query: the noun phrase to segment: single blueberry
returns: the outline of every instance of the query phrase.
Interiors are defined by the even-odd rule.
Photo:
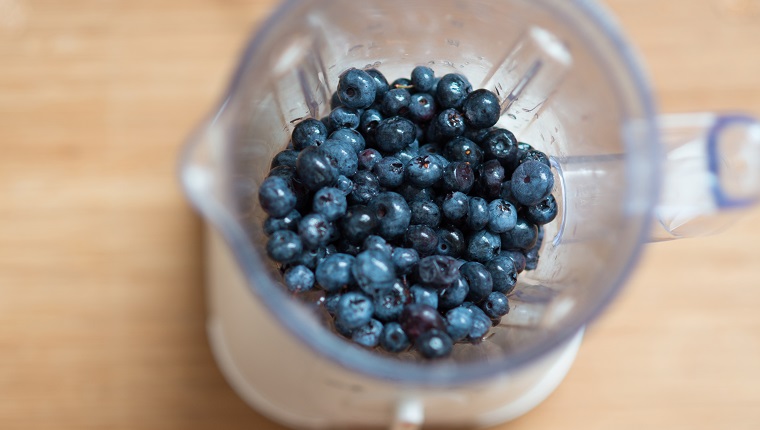
[[[362,205],[357,205],[348,208],[345,215],[340,223],[342,231],[342,236],[351,243],[357,244],[363,242],[368,236],[372,234],[377,226],[377,219],[375,213],[367,207]]]
[[[456,257],[462,255],[466,247],[466,239],[463,233],[459,230],[451,226],[447,226],[446,228],[441,228],[437,230],[438,236],[439,237],[438,244],[437,253],[441,255]]]
[[[514,135],[507,129],[497,128],[490,131],[481,142],[484,153],[485,159],[496,159],[507,169],[511,171],[516,167],[518,159],[518,152],[517,141]]]
[[[326,187],[317,191],[314,196],[313,203],[313,212],[321,214],[329,221],[335,221],[345,215],[347,208],[346,196],[342,191],[336,188]]]
[[[300,151],[297,159],[296,168],[299,179],[310,190],[315,191],[326,186],[331,186],[336,182],[339,175],[338,167],[332,159],[323,151],[319,147],[310,146]]]
[[[380,338],[379,343],[382,348],[389,352],[396,353],[404,351],[411,345],[408,337],[399,323],[395,322],[391,322],[384,325]]]
[[[466,338],[471,341],[480,341],[489,331],[492,325],[491,319],[478,307],[474,305],[470,305],[468,308],[472,313],[473,324]]]
[[[428,123],[435,117],[436,109],[435,100],[432,95],[425,93],[418,93],[411,96],[408,107],[408,115],[411,120],[417,123]]]
[[[468,209],[466,217],[466,227],[472,231],[477,231],[482,229],[489,223],[489,208],[488,203],[485,199],[478,197],[470,197],[468,201]]]
[[[514,196],[520,204],[527,206],[538,204],[540,202],[550,194],[554,185],[554,177],[550,167],[538,161],[529,160],[519,165],[515,170],[511,178],[512,192]]]
[[[434,190],[431,188],[419,188],[412,185],[408,183],[405,183],[398,187],[396,191],[409,202],[422,201],[432,201],[435,196]],[[407,166],[409,165],[407,162]]]
[[[519,216],[518,216],[515,224],[513,228],[501,234],[502,247],[508,250],[513,249],[526,250],[534,246],[537,240],[537,233],[538,233],[536,225],[529,222],[525,219]]]
[[[428,143],[421,146],[418,151],[418,156],[433,155],[440,155],[442,151],[441,146],[437,143]]]
[[[469,163],[472,169],[477,169],[480,165],[483,159],[483,153],[479,146],[470,140],[460,136],[449,141],[445,146],[443,151],[446,158],[453,162],[457,161]]]
[[[358,110],[342,106],[332,110],[328,117],[328,124],[330,125],[330,129],[336,131],[343,128],[352,129],[356,129],[360,123],[360,116]]]
[[[388,82],[386,78],[382,73],[375,69],[367,69],[365,72],[372,77],[375,85],[376,90],[376,94],[375,101],[381,101],[386,92],[388,92],[389,88]]]
[[[468,82],[466,78],[459,74],[451,73],[443,76],[438,83],[435,94],[437,103],[443,108],[457,108],[461,107],[466,97],[472,90],[472,85]]]
[[[334,186],[334,188],[338,189],[344,196],[348,196],[353,190],[353,181],[347,177],[343,175],[339,175],[339,176]]]
[[[469,308],[461,307],[456,307],[450,310],[446,314],[446,330],[453,341],[460,341],[467,337],[471,330],[473,325],[473,313]]]
[[[342,141],[351,145],[355,152],[358,152],[364,150],[366,145],[364,137],[357,130],[350,128],[340,128],[330,134],[329,139],[332,140]]]
[[[445,322],[439,312],[435,308],[422,304],[412,303],[405,306],[399,319],[399,322],[410,339],[415,339],[424,333],[432,329],[445,330]]]
[[[441,218],[439,205],[429,200],[412,200],[409,204],[412,215],[410,223],[412,224],[423,225],[434,228],[438,226]]]
[[[382,156],[378,150],[370,148],[364,150],[359,152],[357,156],[358,160],[358,165],[359,169],[371,171],[375,164],[381,160]]]
[[[418,278],[421,284],[428,287],[432,287],[438,289],[442,289],[456,282],[459,278],[459,274],[457,260],[451,257],[439,255],[433,255],[421,259],[418,265]]]
[[[271,163],[270,164],[270,170],[280,166],[285,166],[295,168],[296,164],[296,160],[298,155],[298,151],[289,149],[286,149],[276,154]]]
[[[317,213],[312,213],[303,217],[299,223],[298,228],[298,232],[304,247],[313,249],[326,246],[330,241],[333,232],[331,231],[334,227],[324,215]]]
[[[434,329],[424,333],[415,340],[415,347],[420,353],[424,357],[428,359],[438,359],[447,357],[452,352],[453,342],[449,335],[443,330]]]
[[[395,269],[389,254],[376,250],[368,250],[358,254],[352,267],[352,272],[357,283],[361,289],[369,295],[373,295],[381,291],[391,289],[395,280]]]
[[[326,258],[326,248],[321,247],[316,249],[304,249],[301,254],[294,263],[297,264],[303,265],[312,270],[315,270],[318,264]]]
[[[356,173],[358,168],[358,159],[357,154],[352,145],[343,141],[329,139],[320,147],[326,155],[334,161],[337,166],[340,175],[344,175],[350,177]]]
[[[494,233],[503,233],[514,228],[517,222],[517,209],[510,203],[501,199],[495,199],[488,204],[488,221],[487,228]]]
[[[319,146],[327,139],[328,135],[327,127],[319,120],[312,118],[307,118],[296,125],[292,133],[291,137],[294,149],[299,151],[309,146]]]
[[[419,143],[416,139],[414,142],[407,147],[391,155],[396,158],[403,163],[404,167],[412,159],[419,155]]]
[[[405,275],[409,274],[414,270],[415,270],[420,258],[418,253],[415,249],[397,247],[392,250],[391,258],[398,275]]]
[[[424,287],[420,285],[413,285],[410,289],[411,296],[414,303],[427,305],[435,309],[439,308],[438,307],[438,294],[437,290],[430,288]]]
[[[264,180],[259,188],[258,195],[262,209],[269,215],[276,218],[284,217],[296,207],[297,200],[296,195],[289,185],[289,181],[277,176],[273,176]]]
[[[444,168],[442,176],[442,185],[444,190],[449,191],[458,191],[466,194],[470,192],[475,180],[475,174],[470,164],[465,161],[456,161],[450,163]]]
[[[354,330],[366,324],[371,320],[374,309],[372,301],[368,296],[358,292],[348,292],[341,295],[341,297],[336,308],[336,324],[350,330]]]
[[[550,161],[548,157],[544,152],[533,149],[531,149],[524,152],[520,152],[521,156],[518,162],[521,164],[527,161],[536,161],[546,165],[546,166],[551,167]]]
[[[263,230],[266,236],[271,236],[275,231],[282,230],[297,230],[298,223],[301,218],[301,214],[297,210],[293,210],[284,217],[280,218],[267,217],[263,225]]]
[[[285,284],[288,290],[292,293],[298,293],[307,291],[313,288],[314,284],[314,274],[310,269],[303,265],[297,265],[287,269],[283,275]]]
[[[526,258],[523,251],[519,250],[502,250],[499,255],[509,258],[513,262],[515,269],[518,274],[522,272],[525,268],[527,263]]]
[[[378,179],[381,186],[388,188],[395,188],[402,184],[404,179],[404,164],[396,157],[389,156],[382,159],[373,166],[372,171]]]
[[[374,317],[384,322],[397,321],[399,318],[405,305],[409,303],[411,299],[409,292],[400,281],[396,280],[390,289],[380,291],[373,297],[374,313]]]
[[[470,288],[467,300],[476,303],[478,303],[487,297],[493,290],[493,279],[491,274],[483,264],[476,262],[467,262],[459,268],[461,274],[467,282]]]
[[[405,171],[406,179],[410,185],[420,188],[430,187],[441,179],[443,172],[443,167],[439,159],[432,155],[420,155],[411,160],[407,165]]]
[[[358,171],[352,178],[354,185],[353,190],[348,197],[349,201],[355,204],[366,204],[377,197],[380,193],[380,185],[376,176],[370,172],[366,171]]]
[[[269,239],[266,247],[268,256],[274,261],[282,263],[288,263],[297,259],[303,250],[303,245],[299,235],[292,231],[288,230],[280,230],[273,233]]]
[[[416,138],[416,129],[413,123],[405,118],[395,116],[381,121],[377,126],[375,134],[375,142],[379,150],[389,153],[393,153],[401,150],[413,143]]]
[[[480,190],[482,194],[490,200],[500,196],[502,184],[506,178],[505,177],[505,170],[498,160],[489,160],[481,164],[479,168]]]
[[[278,166],[271,169],[267,174],[266,178],[275,177],[279,177],[287,181],[291,181],[296,175],[296,169],[290,166],[286,166]]]
[[[555,219],[558,213],[558,208],[556,200],[552,194],[551,194],[535,205],[528,206],[523,213],[524,218],[529,222],[538,225],[543,225],[548,223]]]
[[[428,92],[432,91],[435,83],[434,71],[430,68],[426,66],[417,66],[412,70],[411,77],[411,82],[412,84],[418,92]]]
[[[382,252],[386,254],[390,257],[392,254],[393,248],[383,237],[376,235],[370,235],[363,241],[362,246],[362,251],[374,250]]]
[[[481,144],[489,133],[494,129],[492,128],[488,128],[478,129],[468,128],[463,135],[463,136],[476,143]]]
[[[427,256],[435,253],[438,243],[438,237],[436,233],[432,228],[425,225],[410,225],[407,230],[405,236],[405,246],[409,247],[417,251],[422,256]]]
[[[465,194],[461,192],[449,192],[444,198],[441,208],[443,215],[452,222],[456,224],[462,223],[467,217],[469,205],[469,197]]]
[[[444,110],[437,115],[430,126],[435,128],[435,135],[437,140],[450,139],[463,134],[466,128],[463,115],[455,109],[451,108]]]
[[[344,106],[355,109],[367,109],[375,100],[377,88],[375,83],[375,79],[367,73],[361,70],[351,68],[342,73],[339,78],[337,92],[340,100]]]
[[[493,291],[497,291],[506,294],[510,293],[515,287],[518,273],[512,260],[506,256],[499,255],[485,264],[486,269],[488,270],[492,277],[493,283]]]
[[[378,221],[378,225],[377,229],[378,233],[387,239],[391,239],[403,235],[410,223],[411,216],[411,212],[407,203],[403,197],[397,193],[393,192],[383,192],[369,202],[368,208],[376,213]]]
[[[446,311],[462,304],[469,293],[469,286],[466,280],[461,275],[457,277],[455,282],[438,291],[438,308],[442,311]]]
[[[366,347],[373,348],[379,344],[381,334],[383,330],[383,325],[379,320],[371,319],[367,324],[353,330],[351,335],[351,339],[358,344]]]
[[[482,309],[487,316],[493,320],[497,320],[509,312],[509,305],[508,298],[501,292],[493,291],[495,292],[490,293],[482,305]]]
[[[360,118],[360,124],[358,129],[365,139],[366,145],[373,144],[375,141],[376,129],[379,124],[385,117],[376,109],[367,109],[362,114]]]
[[[391,89],[384,95],[380,106],[382,114],[387,117],[400,116],[407,116],[409,112],[409,107],[411,100],[411,95],[407,89]]]
[[[498,98],[494,93],[485,89],[478,89],[468,94],[465,98],[462,104],[462,111],[464,115],[465,121],[469,127],[480,129],[491,127],[497,123],[500,116],[501,109]]]
[[[474,260],[482,262],[487,262],[498,254],[502,244],[499,235],[490,232],[486,230],[482,230],[471,235],[469,239],[467,252],[469,257]]]

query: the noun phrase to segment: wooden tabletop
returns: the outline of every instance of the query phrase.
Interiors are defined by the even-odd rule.
[[[247,407],[229,388],[212,360],[204,329],[204,299],[201,278],[201,222],[181,196],[175,176],[175,159],[184,137],[218,98],[249,31],[271,10],[274,0],[0,0],[0,429],[280,429]],[[752,210],[736,226],[719,236],[650,245],[626,291],[590,329],[568,378],[544,404],[502,429],[760,429],[760,210]],[[647,64],[664,111],[738,108],[760,116],[760,0],[608,0]]]

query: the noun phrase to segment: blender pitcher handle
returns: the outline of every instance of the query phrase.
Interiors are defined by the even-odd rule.
[[[664,149],[664,175],[660,199],[655,209],[651,241],[660,241],[711,234],[724,229],[736,219],[740,211],[756,203],[760,197],[760,122],[750,116],[734,114],[695,113],[691,114],[669,114],[658,117]]]

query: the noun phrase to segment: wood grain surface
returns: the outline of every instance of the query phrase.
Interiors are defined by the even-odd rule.
[[[0,0],[0,429],[280,429],[250,409],[231,391],[213,362],[204,331],[204,302],[201,278],[201,223],[182,197],[175,176],[175,160],[182,141],[220,94],[249,32],[273,8],[273,0]],[[732,229],[718,236],[650,245],[626,291],[591,328],[567,380],[543,405],[502,429],[760,429],[760,210],[752,210]],[[760,115],[760,3],[756,0],[608,0],[609,5],[645,60],[663,111],[737,109]]]

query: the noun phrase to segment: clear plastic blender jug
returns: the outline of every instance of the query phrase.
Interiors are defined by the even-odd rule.
[[[253,37],[219,107],[195,132],[181,157],[181,179],[188,196],[209,225],[207,249],[210,336],[216,358],[230,383],[252,406],[276,420],[295,427],[328,428],[367,426],[412,428],[423,423],[454,426],[493,424],[520,415],[542,401],[563,378],[573,360],[586,324],[615,297],[645,242],[692,235],[717,228],[725,223],[724,210],[753,204],[758,191],[760,132],[755,120],[743,116],[685,115],[656,119],[649,89],[632,53],[609,18],[589,1],[511,0],[372,1],[286,1]],[[430,65],[438,75],[456,71],[466,75],[475,87],[485,87],[498,93],[504,110],[499,125],[512,130],[518,138],[551,155],[561,215],[547,227],[537,270],[520,275],[518,288],[510,295],[511,311],[482,343],[457,345],[450,359],[434,362],[419,361],[413,353],[394,358],[360,348],[333,334],[310,307],[292,299],[281,287],[278,273],[263,251],[262,212],[257,201],[257,184],[266,176],[271,158],[287,144],[291,130],[300,118],[325,116],[340,72],[350,67],[376,67],[391,79],[406,75],[418,64]]]

